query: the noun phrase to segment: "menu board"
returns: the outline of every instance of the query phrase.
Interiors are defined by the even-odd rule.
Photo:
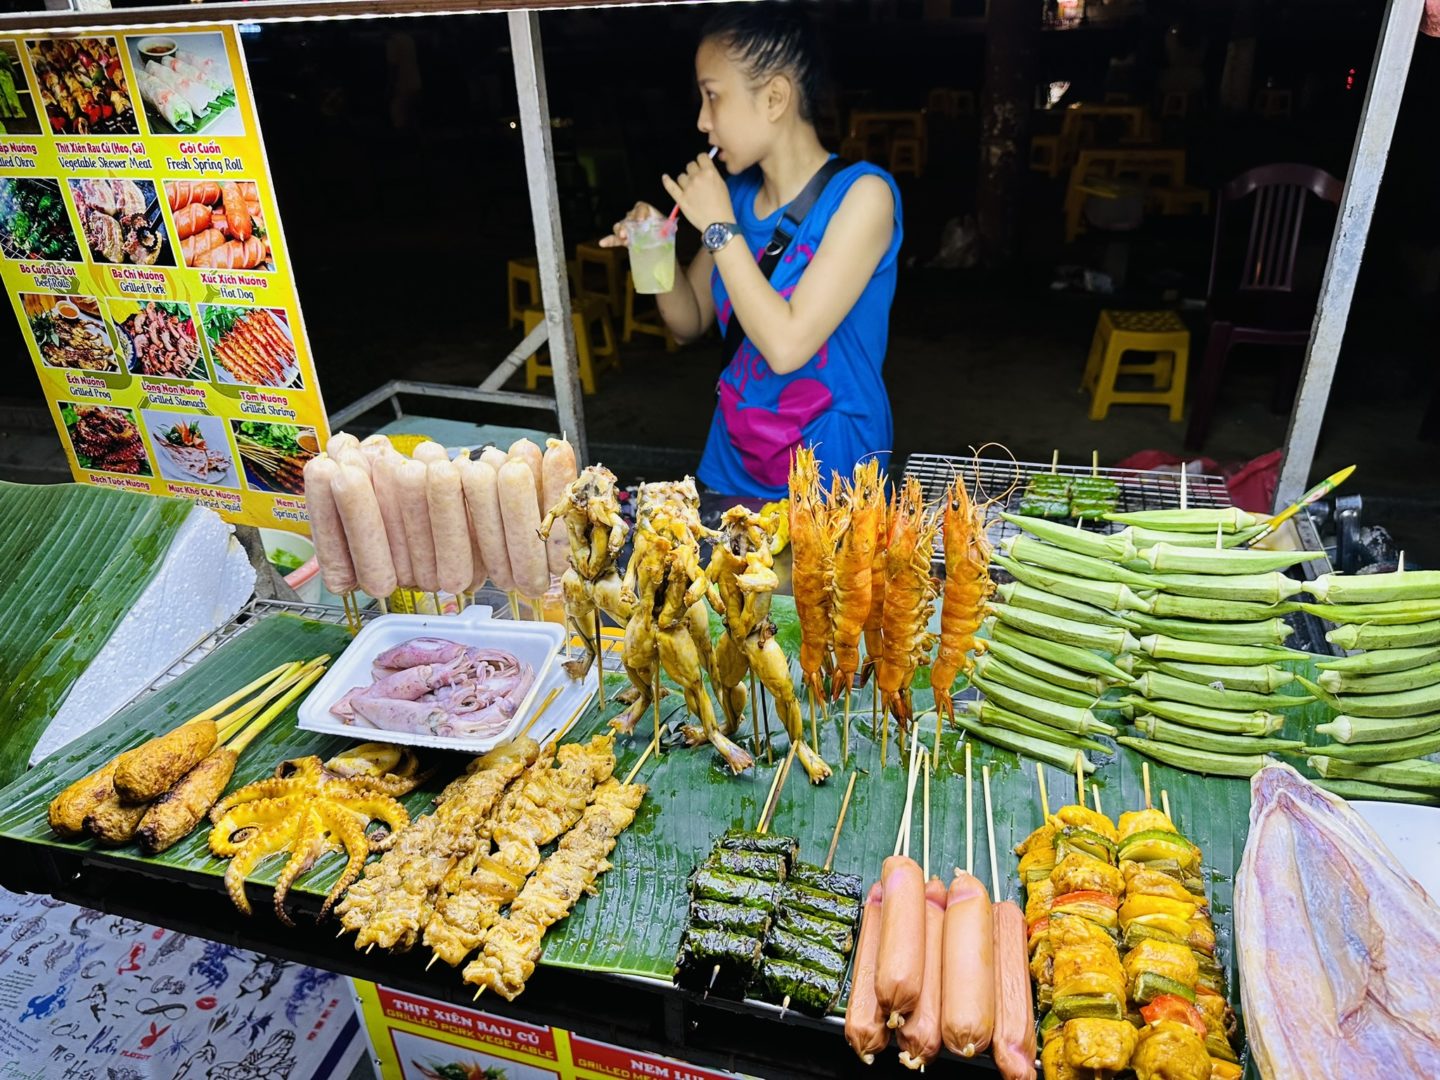
[[[245,65],[234,27],[214,26],[153,33],[106,32],[0,39],[0,268],[76,481],[192,499],[234,522],[306,531],[301,470],[329,437]]]

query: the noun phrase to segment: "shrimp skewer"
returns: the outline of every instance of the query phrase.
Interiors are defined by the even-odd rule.
[[[926,632],[937,588],[929,572],[934,540],[939,524],[935,515],[926,513],[920,482],[911,476],[895,501],[894,522],[886,555],[886,588],[883,612],[883,649],[878,667],[877,686],[903,730],[911,720],[908,692],[916,670],[934,645],[934,636]]]
[[[957,475],[948,491],[943,513],[943,533],[946,570],[941,617],[939,645],[931,675],[937,711],[946,719],[952,718],[954,711],[951,689],[957,674],[962,670],[968,673],[973,666],[973,653],[979,649],[975,635],[986,614],[985,603],[994,588],[989,576],[990,545],[987,541],[982,509],[972,503],[964,480]]]
[[[858,646],[872,607],[872,570],[884,509],[878,461],[856,466],[853,482],[844,485],[839,497],[848,507],[848,522],[840,536],[835,560],[832,620],[836,666],[832,682],[832,697],[837,698],[851,686],[860,663]]]
[[[835,540],[832,526],[820,487],[817,462],[813,450],[802,447],[796,450],[789,473],[790,537],[792,552],[792,588],[802,635],[800,661],[805,684],[817,698],[824,699],[821,668],[829,665],[832,659],[833,627],[831,617],[832,591],[835,569]]]

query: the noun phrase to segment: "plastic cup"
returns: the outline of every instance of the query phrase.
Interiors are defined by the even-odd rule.
[[[629,252],[631,271],[635,291],[640,294],[668,293],[673,288],[676,268],[675,249],[676,223],[659,217],[653,217],[642,220],[627,220],[626,227],[629,238]]]

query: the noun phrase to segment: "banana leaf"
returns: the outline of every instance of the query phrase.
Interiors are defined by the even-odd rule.
[[[193,505],[187,502],[84,485],[35,486],[0,482],[0,632],[0,785],[22,773],[40,736],[78,678],[107,642],[112,632],[161,567],[170,545]]]

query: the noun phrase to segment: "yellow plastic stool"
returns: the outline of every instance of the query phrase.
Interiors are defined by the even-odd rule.
[[[572,299],[572,322],[576,345],[577,363],[583,394],[593,394],[597,391],[595,358],[607,360],[602,370],[619,369],[619,356],[608,306],[603,298],[592,296]],[[542,348],[526,360],[526,389],[535,390],[540,376],[553,378],[553,368],[540,358],[543,352],[548,358],[548,351]],[[524,331],[526,336],[546,318],[543,309],[530,306],[522,312]]]
[[[538,305],[541,301],[538,261],[535,257],[520,258],[507,261],[507,287],[508,317],[507,326],[513,326],[523,322],[523,312],[528,307]],[[518,294],[518,287],[523,284],[528,288],[528,297],[522,303]]]
[[[1112,404],[1156,404],[1168,406],[1170,421],[1177,422],[1182,418],[1187,371],[1190,334],[1179,316],[1170,311],[1127,311],[1103,310],[1100,315],[1080,389],[1092,392],[1090,420],[1103,420]],[[1154,381],[1154,389],[1145,391],[1116,391],[1116,380],[1121,376],[1150,376]],[[1125,354],[1132,351],[1154,353],[1149,361],[1124,361]]]
[[[636,304],[636,294],[631,276],[627,274],[622,335],[622,341],[628,345],[636,333],[649,334],[663,338],[667,352],[674,352],[679,347],[673,335],[663,321],[657,309],[637,315],[635,310]]]
[[[580,297],[599,297],[606,302],[612,315],[619,315],[622,309],[624,294],[622,279],[626,272],[624,248],[601,247],[598,243],[583,242],[576,245],[575,254],[574,293]],[[589,271],[596,266],[603,273],[604,289],[593,287],[590,280],[597,276]]]

